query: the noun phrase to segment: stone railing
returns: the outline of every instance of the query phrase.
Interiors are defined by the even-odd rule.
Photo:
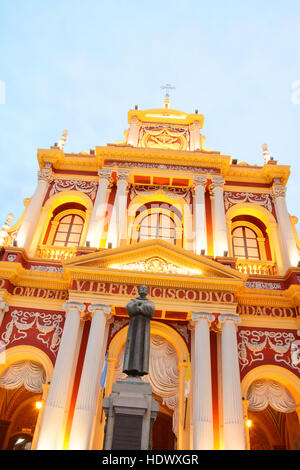
[[[57,260],[66,260],[75,257],[78,250],[78,247],[63,247],[48,245],[40,245],[37,250],[36,255],[37,257],[46,259]]]
[[[255,275],[274,275],[278,274],[276,263],[272,261],[253,260],[249,259],[236,259],[236,267],[241,273]]]

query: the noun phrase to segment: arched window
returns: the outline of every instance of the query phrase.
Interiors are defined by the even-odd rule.
[[[70,214],[61,218],[54,236],[53,243],[51,243],[55,246],[78,246],[80,243],[81,236],[84,224],[84,220],[81,216],[74,214]]]
[[[176,244],[176,230],[175,223],[173,219],[170,215],[160,212],[155,213],[151,213],[144,216],[141,221],[139,227],[137,240],[138,242],[157,238],[164,240],[171,243]]]
[[[175,207],[168,204],[155,201],[157,202],[149,203],[139,207],[132,220],[131,233],[131,242],[141,242],[153,239],[160,239],[178,246],[182,246],[182,216],[179,210]]]
[[[75,247],[83,245],[85,220],[86,218],[86,211],[85,207],[79,204],[69,204],[69,203],[58,207],[54,212],[50,221],[44,238],[43,245],[61,247]]]
[[[261,259],[260,251],[256,232],[250,228],[246,226],[239,226],[234,228],[232,232],[232,238],[233,256],[237,258],[252,259],[258,260]]]

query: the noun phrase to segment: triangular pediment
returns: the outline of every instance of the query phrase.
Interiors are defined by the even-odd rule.
[[[113,249],[107,249],[75,257],[70,260],[64,262],[65,269],[92,270],[110,270],[114,272],[139,272],[155,274],[162,276],[187,276],[193,278],[214,278],[241,281],[245,281],[245,275],[236,270],[222,264],[205,256],[197,255],[191,252],[161,240],[157,239],[133,244],[126,246]]]

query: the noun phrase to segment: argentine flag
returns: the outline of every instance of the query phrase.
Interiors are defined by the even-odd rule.
[[[106,353],[105,361],[104,364],[100,379],[100,384],[103,391],[103,389],[105,384],[107,371],[108,355],[108,353]]]

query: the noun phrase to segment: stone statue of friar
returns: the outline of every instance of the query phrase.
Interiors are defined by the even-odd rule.
[[[130,376],[142,376],[149,373],[150,334],[150,320],[153,316],[155,311],[155,304],[147,298],[148,290],[147,286],[139,286],[139,296],[130,300],[126,307],[128,313],[130,317],[130,321],[127,336],[124,359],[123,372]]]

